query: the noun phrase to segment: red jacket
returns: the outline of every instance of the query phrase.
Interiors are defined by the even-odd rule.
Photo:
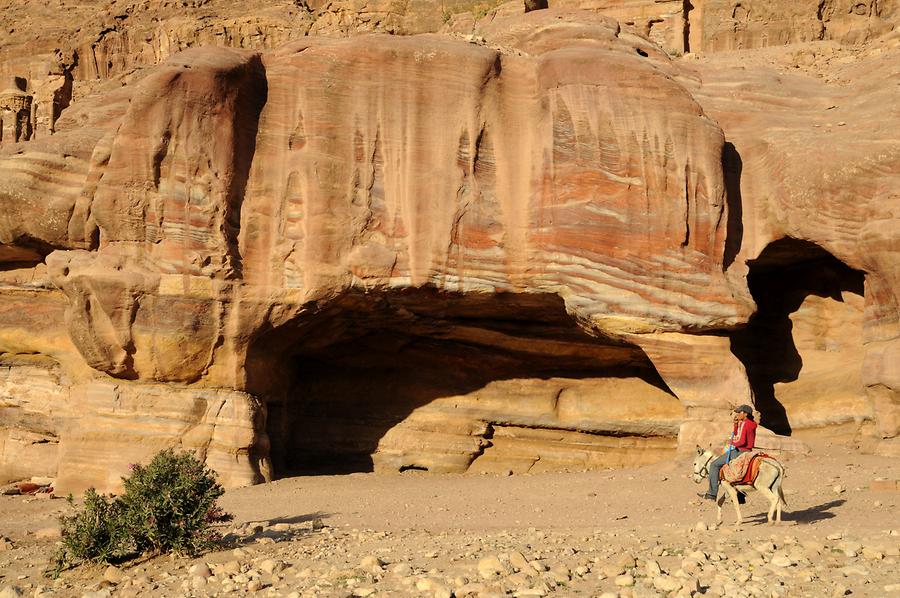
[[[756,422],[750,419],[745,419],[744,421],[737,424],[732,445],[734,448],[742,452],[754,449],[755,445],[756,430],[758,426]]]

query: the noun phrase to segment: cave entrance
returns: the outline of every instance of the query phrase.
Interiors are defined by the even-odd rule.
[[[849,267],[816,244],[792,238],[783,238],[768,245],[756,260],[749,261],[748,285],[758,308],[746,327],[732,334],[732,352],[744,363],[761,417],[761,424],[777,433],[787,435],[806,429],[847,424],[852,428],[869,416],[861,374],[863,355],[862,335],[864,283],[864,273]]]
[[[250,391],[266,400],[272,461],[276,476],[421,469],[438,472],[586,469],[661,460],[674,452],[683,409],[640,348],[611,339],[589,336],[567,312],[562,300],[554,295],[458,295],[419,289],[392,293],[348,293],[276,329],[264,332],[251,345],[247,367]]]

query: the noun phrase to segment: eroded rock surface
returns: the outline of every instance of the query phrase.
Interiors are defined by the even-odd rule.
[[[649,38],[592,9],[523,11],[512,3],[472,17],[475,35],[308,37],[269,49],[279,37],[223,44],[255,49],[201,48],[175,54],[144,74],[132,69],[161,59],[121,54],[122,85],[110,91],[113,74],[63,69],[62,82],[100,76],[93,95],[75,98],[52,122],[53,133],[0,148],[0,351],[6,435],[0,477],[13,478],[30,458],[67,488],[112,487],[129,464],[170,443],[197,450],[233,485],[318,469],[533,471],[651,461],[722,434],[730,406],[755,400],[764,424],[778,432],[838,426],[897,442],[898,311],[897,204],[898,143],[871,115],[887,117],[898,46],[888,38],[879,55],[855,62],[840,89],[803,78],[775,80],[771,69],[728,69],[727,60],[674,61]],[[47,381],[52,390],[41,399],[20,389],[30,376]],[[795,440],[764,434],[771,449],[799,448]],[[820,116],[842,101],[840,125]],[[299,18],[327,19],[310,3]],[[468,26],[455,16],[445,26],[458,32]],[[818,147],[815,160],[795,158]],[[892,16],[889,6],[871,18]]]

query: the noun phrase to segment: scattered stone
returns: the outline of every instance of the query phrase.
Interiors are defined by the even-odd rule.
[[[360,562],[359,568],[369,571],[374,569],[381,570],[385,563],[378,557],[373,555],[370,555],[363,558]]]
[[[485,579],[494,579],[506,573],[506,569],[499,559],[496,555],[491,555],[481,559],[478,563],[477,568],[480,576]]]
[[[405,563],[400,563],[391,567],[391,573],[401,577],[405,577],[412,574],[412,568],[409,564]]]
[[[861,554],[865,558],[871,560],[880,560],[884,559],[884,553],[874,548],[870,547],[863,547]]]
[[[784,555],[777,555],[772,558],[771,563],[776,566],[781,568],[788,567],[794,565],[794,563],[788,556]]]
[[[111,565],[104,570],[103,579],[111,584],[118,584],[122,582],[124,575],[122,571],[116,567]]]
[[[571,573],[568,567],[564,565],[558,565],[550,568],[550,573],[554,581],[558,583],[564,583],[570,581],[571,577]]]
[[[512,551],[509,556],[509,562],[511,566],[520,571],[528,568],[528,561],[522,553],[517,551]]]
[[[666,593],[673,592],[682,588],[682,582],[675,578],[665,575],[660,575],[655,577],[654,577],[652,582],[654,587],[658,590]]]
[[[628,574],[617,576],[614,581],[615,585],[621,587],[630,587],[635,584],[635,580],[633,576]]]
[[[9,586],[5,586],[0,589],[0,598],[17,598],[24,595],[23,590],[17,586],[13,585]]]
[[[283,562],[271,559],[267,559],[259,563],[260,570],[270,575],[276,574],[283,570],[285,566]]]
[[[205,579],[212,576],[212,573],[209,567],[206,563],[196,563],[189,568],[189,574],[193,577],[199,577]]]

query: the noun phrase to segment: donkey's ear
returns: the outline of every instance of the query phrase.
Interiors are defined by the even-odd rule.
[[[703,453],[703,449],[698,445],[696,445],[696,450],[698,455]]]

